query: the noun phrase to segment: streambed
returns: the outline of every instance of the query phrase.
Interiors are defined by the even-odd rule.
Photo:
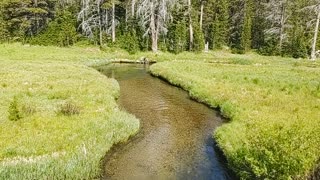
[[[234,179],[234,177],[227,168],[225,162],[214,146],[214,141],[212,137],[213,130],[224,122],[217,112],[200,103],[195,102],[189,98],[188,93],[177,87],[172,86],[165,82],[157,78],[153,77],[147,72],[148,66],[144,65],[126,64],[114,64],[97,68],[107,76],[115,78],[120,83],[121,93],[118,102],[121,108],[134,115],[141,120],[141,129],[138,135],[125,145],[119,147],[108,156],[105,166],[104,179],[210,179],[223,180]]]

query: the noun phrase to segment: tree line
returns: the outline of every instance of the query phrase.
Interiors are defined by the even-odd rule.
[[[0,5],[0,41],[5,42],[18,41],[24,43],[47,45],[69,46],[76,43],[83,44],[94,44],[102,46],[115,46],[123,48],[132,53],[150,50],[157,52],[158,50],[179,53],[183,51],[201,51],[205,49],[215,49],[230,48],[235,53],[244,53],[252,49],[264,55],[277,55],[304,58],[309,57],[314,60],[320,45],[319,36],[320,4],[319,0],[1,0]]]

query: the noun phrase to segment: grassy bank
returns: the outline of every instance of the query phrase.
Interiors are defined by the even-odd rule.
[[[151,73],[166,79],[173,84],[180,86],[190,92],[191,96],[215,108],[219,108],[224,116],[229,117],[231,121],[217,129],[214,135],[219,145],[227,157],[230,167],[243,179],[280,179],[305,178],[316,166],[320,159],[320,72],[319,63],[312,63],[306,60],[298,60],[270,57],[272,58],[253,56],[243,56],[233,57],[228,56],[216,59],[221,63],[213,63],[189,61],[181,61],[163,62],[151,66]],[[214,58],[208,61],[214,62]]]
[[[125,140],[132,134],[136,133],[139,127],[138,119],[118,109],[115,99],[119,94],[119,87],[116,81],[107,78],[88,66],[107,62],[112,59],[128,59],[137,60],[143,57],[161,62],[169,61],[152,66],[152,72],[190,91],[191,95],[212,106],[221,108],[223,114],[231,118],[232,122],[219,128],[215,135],[221,147],[228,157],[231,166],[244,178],[256,177],[276,179],[305,175],[314,167],[320,156],[319,149],[319,91],[320,87],[319,72],[320,64],[306,61],[275,57],[265,57],[252,53],[245,55],[233,55],[224,50],[197,54],[186,52],[179,54],[141,52],[133,55],[119,49],[107,49],[103,51],[95,47],[74,47],[66,48],[33,46],[16,44],[0,44],[0,179],[92,179],[100,174],[100,160],[114,143]],[[16,120],[10,122],[9,117]]]
[[[115,100],[119,95],[119,84],[114,80],[106,77],[95,70],[84,65],[90,59],[101,59],[107,55],[97,49],[77,48],[31,47],[14,44],[12,45],[0,45],[0,123],[0,179],[92,179],[98,177],[101,172],[101,160],[114,143],[125,141],[139,130],[139,121],[133,116],[119,110]]]

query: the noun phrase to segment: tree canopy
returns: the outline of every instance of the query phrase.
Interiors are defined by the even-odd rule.
[[[67,46],[82,42],[104,46],[117,46],[124,48],[133,53],[140,50],[165,51],[167,50],[176,53],[184,51],[202,51],[207,42],[210,49],[231,48],[234,53],[244,53],[252,49],[264,55],[274,55],[289,56],[297,58],[303,58],[310,57],[314,59],[320,46],[319,35],[320,3],[316,0],[179,0],[64,0],[2,0],[0,4],[0,40],[9,42],[16,41],[33,44]]]

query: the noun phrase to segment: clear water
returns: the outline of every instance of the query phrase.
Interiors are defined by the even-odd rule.
[[[218,113],[204,105],[191,100],[186,92],[163,81],[148,74],[146,66],[142,65],[113,64],[113,65],[98,68],[103,73],[118,80],[121,90],[121,95],[118,101],[121,108],[134,115],[141,120],[141,132],[127,144],[117,148],[108,158],[105,165],[105,179],[194,179],[207,179],[222,180],[235,179],[234,177],[226,167],[226,163],[214,147],[214,142],[212,135],[215,128],[222,124],[222,120]]]

